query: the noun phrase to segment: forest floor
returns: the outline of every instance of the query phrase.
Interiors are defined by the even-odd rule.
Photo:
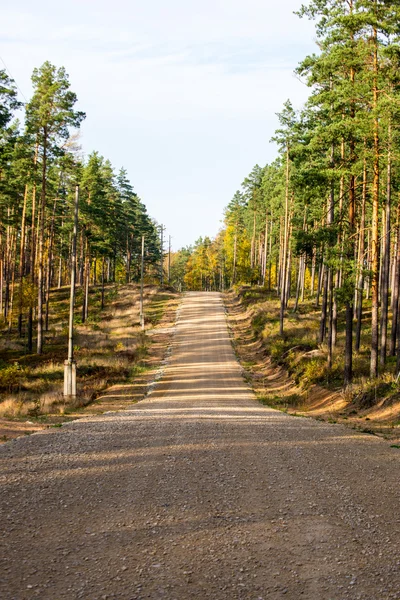
[[[400,444],[400,385],[389,371],[379,378],[374,387],[369,383],[366,375],[368,367],[367,354],[364,347],[355,361],[356,376],[354,385],[346,390],[342,389],[344,333],[339,330],[338,345],[332,374],[328,374],[326,368],[326,348],[317,344],[320,310],[309,306],[295,314],[289,311],[285,323],[285,337],[279,336],[279,303],[277,299],[258,288],[244,288],[224,294],[224,298],[233,345],[238,358],[243,368],[245,377],[262,403],[293,415],[311,417],[331,423],[341,423],[362,432],[381,436],[391,441],[395,446]],[[368,322],[364,336],[368,337]]]
[[[186,293],[180,306],[170,354],[160,379],[147,397],[126,410],[96,415],[5,443],[0,448],[0,501],[2,553],[0,557],[0,597],[4,600],[117,600],[400,600],[400,529],[399,508],[400,452],[383,439],[313,419],[297,418],[260,404],[244,380],[231,345],[220,293]]]
[[[144,336],[139,324],[139,287],[134,284],[116,286],[112,285],[106,287],[106,301],[103,311],[100,306],[101,290],[95,287],[91,289],[89,319],[82,325],[79,311],[80,295],[79,289],[76,307],[76,324],[74,352],[78,371],[78,394],[74,403],[66,402],[63,396],[63,362],[66,356],[69,288],[52,291],[50,306],[50,323],[43,354],[39,356],[27,353],[25,339],[20,340],[15,332],[3,333],[0,350],[0,443],[23,435],[27,435],[51,427],[59,427],[65,422],[110,411],[123,409],[144,397],[165,355],[172,336],[179,295],[167,287],[145,286],[144,297],[146,332]]]

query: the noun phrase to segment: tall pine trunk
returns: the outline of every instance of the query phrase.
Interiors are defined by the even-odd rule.
[[[390,345],[390,355],[395,357],[396,350],[396,346],[398,342],[398,323],[399,319],[400,281],[400,202],[399,200],[397,210],[396,237],[397,242],[396,247],[396,252],[394,260],[395,264],[395,273],[392,291],[392,302],[393,310]]]
[[[47,173],[47,150],[48,136],[46,126],[43,131],[43,144],[42,167],[42,180],[41,197],[39,213],[38,242],[38,302],[37,325],[37,354],[42,354],[43,350],[44,334],[43,309],[44,275],[44,246],[45,224],[46,195]]]
[[[288,280],[289,276],[287,262],[288,248],[289,238],[288,240],[289,226],[289,147],[287,144],[286,151],[286,166],[285,189],[285,205],[283,249],[281,273],[281,287],[280,310],[280,335],[283,335],[284,329],[284,316],[286,305]]]
[[[366,210],[367,182],[367,173],[366,158],[364,158],[363,169],[362,199],[359,238],[357,285],[358,292],[357,295],[356,318],[356,327],[355,348],[356,352],[359,352],[361,340],[362,322],[363,297],[364,287],[364,265],[365,243],[365,232]]]
[[[374,112],[373,145],[374,158],[373,165],[372,213],[371,240],[371,296],[372,300],[371,331],[371,350],[370,373],[371,378],[377,377],[378,373],[378,355],[379,333],[379,190],[380,182],[379,153],[380,149],[379,130],[379,118],[377,113],[378,103],[378,50],[377,29],[374,27],[373,43],[374,43],[373,66],[374,71],[373,90],[373,108]]]
[[[19,337],[22,337],[23,319],[23,296],[24,286],[25,264],[25,246],[26,214],[28,191],[28,184],[26,184],[24,193],[23,208],[21,220],[20,246],[19,261],[19,280],[18,303],[18,331]]]
[[[389,301],[389,288],[390,266],[390,223],[391,201],[391,172],[392,168],[391,159],[391,125],[389,122],[388,131],[388,145],[387,168],[387,182],[386,199],[384,217],[384,232],[383,247],[382,270],[382,291],[381,295],[382,299],[381,320],[381,337],[380,360],[381,367],[386,364],[387,344],[388,315]]]
[[[50,294],[51,283],[52,279],[53,261],[54,234],[55,222],[56,211],[57,203],[57,196],[54,200],[52,218],[50,232],[50,237],[48,246],[47,269],[46,285],[45,296],[45,331],[47,332],[49,328],[49,316]]]

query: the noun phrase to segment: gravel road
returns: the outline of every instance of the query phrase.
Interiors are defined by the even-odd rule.
[[[377,600],[400,599],[400,451],[381,439],[338,426],[291,416],[260,406],[244,383],[230,344],[221,297],[216,293],[191,293],[184,296],[171,355],[163,376],[147,399],[122,412],[101,415],[10,442],[1,446],[1,547],[0,598],[5,599],[108,599],[225,600],[242,599]]]

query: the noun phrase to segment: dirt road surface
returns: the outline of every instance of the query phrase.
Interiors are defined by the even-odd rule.
[[[377,600],[400,599],[400,451],[379,438],[354,432],[341,426],[288,416],[258,405],[244,383],[230,344],[221,297],[213,293],[193,293],[186,295],[181,308],[172,354],[163,376],[148,398],[124,412],[101,415],[5,444],[0,449],[2,465],[1,494],[2,557],[0,579],[1,599],[110,599],[223,600],[244,599]]]

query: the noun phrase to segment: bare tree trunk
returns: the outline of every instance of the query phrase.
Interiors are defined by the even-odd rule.
[[[399,319],[400,279],[400,202],[399,200],[397,211],[396,236],[397,240],[395,260],[395,277],[392,290],[392,297],[393,311],[390,346],[390,355],[395,357],[396,351],[396,346],[398,342],[398,323]]]
[[[283,335],[284,329],[284,315],[287,302],[286,295],[287,297],[287,281],[289,276],[287,266],[288,245],[289,219],[289,147],[287,143],[286,152],[286,170],[285,193],[285,205],[284,228],[283,253],[282,257],[281,278],[281,293],[280,316],[280,335]]]
[[[304,279],[305,263],[305,259],[304,255],[301,255],[299,261],[298,277],[296,293],[295,303],[293,311],[297,313],[298,307],[298,303],[301,296],[302,300],[304,297]]]
[[[353,346],[353,324],[354,308],[353,304],[354,300],[354,289],[352,289],[346,298],[346,323],[345,328],[346,332],[345,347],[344,378],[344,385],[348,385],[351,383],[353,376],[352,362]],[[355,217],[355,176],[351,174],[350,181],[349,208],[349,235],[347,255],[348,261],[351,263],[354,259],[354,243]],[[353,155],[353,149],[351,149],[351,155]]]
[[[334,349],[333,338],[334,333],[333,326],[333,309],[334,291],[333,270],[329,268],[328,291],[328,309],[329,323],[328,328],[327,351],[328,349],[327,358],[327,364],[329,371],[332,367],[333,361],[333,347]]]
[[[314,296],[315,284],[316,262],[316,251],[314,247],[313,251],[311,263],[311,281],[310,294],[311,298]]]
[[[42,354],[43,350],[43,344],[44,340],[43,335],[43,298],[44,276],[44,246],[45,224],[46,195],[47,173],[47,129],[44,127],[43,136],[42,176],[42,180],[41,199],[39,213],[38,242],[38,302],[37,325],[37,354]]]
[[[271,216],[270,232],[269,239],[269,246],[268,277],[268,290],[271,291],[272,277],[272,236],[273,228],[272,213]]]
[[[367,228],[367,243],[366,247],[367,251],[367,268],[370,273],[371,267],[371,246],[370,241],[371,235],[370,228]],[[369,300],[370,296],[370,292],[371,278],[369,273],[366,279],[365,290],[366,290],[365,294],[366,300]]]
[[[105,282],[105,258],[103,255],[102,262],[102,279],[101,298],[101,310],[105,309],[104,308],[104,302]]]
[[[308,256],[304,255],[303,262],[302,274],[301,285],[301,289],[300,300],[303,304],[305,297],[305,278],[307,267],[307,257]]]
[[[323,292],[319,338],[320,343],[324,342],[328,331],[328,366],[331,362],[332,358],[332,319],[333,297],[331,293],[332,289],[332,269],[328,264],[324,263],[323,286]],[[327,204],[327,226],[332,227],[334,220],[334,182],[332,182]],[[331,166],[333,169],[334,163],[334,147],[332,144],[331,151]],[[327,327],[327,322],[329,319],[329,327]]]
[[[30,280],[31,288],[29,308],[28,319],[28,335],[27,344],[29,352],[32,352],[33,348],[33,290],[35,282],[36,247],[36,232],[35,228],[36,218],[36,184],[34,181],[32,193],[32,209],[31,232],[30,270]],[[36,166],[38,147],[36,145],[35,162]]]
[[[353,351],[353,330],[355,286],[351,272],[354,264],[355,254],[355,241],[354,243],[355,227],[356,193],[355,186],[356,182],[354,172],[350,176],[348,217],[349,225],[347,244],[347,249],[344,248],[347,255],[346,276],[349,277],[350,289],[346,296],[346,323],[345,330],[346,334],[345,343],[344,382],[345,386],[350,384],[353,378],[353,369],[352,365]],[[351,168],[354,169],[354,165],[356,160],[355,151],[355,140],[352,136],[349,143]],[[354,96],[355,69],[351,64],[350,71],[350,80],[352,88],[352,99]],[[350,116],[354,120],[355,114],[354,100],[350,100]],[[350,14],[353,14],[353,0],[350,0],[349,5]],[[354,35],[351,33],[351,40],[354,41]]]
[[[80,251],[79,272],[79,285],[82,286],[84,285],[84,279],[85,257],[85,246],[86,238],[84,228],[83,226],[80,237]]]
[[[89,290],[90,268],[90,251],[89,242],[86,236],[85,243],[84,265],[83,282],[83,291],[82,314],[82,324],[86,321],[88,317],[88,310]]]
[[[130,283],[131,279],[131,263],[132,255],[130,245],[130,238],[129,231],[127,232],[126,247],[127,258],[126,269],[126,283]]]
[[[286,284],[285,305],[285,309],[287,308],[291,293],[291,281],[292,259],[292,252],[290,247],[289,246],[288,257],[288,264],[287,271]],[[290,238],[290,233],[289,235],[289,240]]]
[[[394,240],[391,261],[391,271],[390,269],[391,275],[390,274],[391,280],[390,286],[391,294],[391,309],[393,312],[394,308],[394,304],[393,291],[395,286],[396,272],[396,258],[397,254],[398,240],[397,235],[394,235]],[[397,224],[396,227],[397,229]]]
[[[235,284],[236,280],[236,273],[237,253],[237,223],[236,223],[234,240],[234,244],[233,263],[232,284],[233,285]]]
[[[316,309],[319,305],[319,301],[321,293],[322,288],[322,284],[324,276],[325,267],[323,262],[321,257],[321,259],[318,271],[318,281],[315,305]]]
[[[23,291],[24,281],[23,281],[25,273],[24,269],[25,267],[25,258],[26,216],[27,201],[28,191],[28,184],[26,184],[24,193],[23,208],[21,222],[20,247],[19,264],[19,282],[18,305],[18,332],[20,339],[22,336],[23,314]]]
[[[54,237],[55,217],[57,202],[57,197],[54,200],[52,217],[48,250],[47,270],[47,274],[45,296],[45,331],[47,332],[49,328],[49,314],[50,292],[52,276],[53,264],[53,255]]]
[[[333,292],[332,325],[332,344],[335,348],[337,341],[338,308],[337,300],[337,296],[335,292]],[[339,231],[337,242],[337,247],[341,248],[341,252],[339,262],[339,266],[334,278],[334,286],[335,290],[339,289],[341,285],[343,255],[343,242]],[[339,221],[342,221],[343,215],[344,185],[344,179],[343,175],[340,179],[339,198]],[[341,144],[341,158],[343,164],[345,160],[345,143],[343,138]]]
[[[388,145],[387,168],[387,185],[385,211],[383,248],[382,271],[382,299],[381,322],[381,337],[380,360],[381,367],[386,364],[387,343],[388,313],[389,301],[389,287],[390,265],[390,223],[391,201],[391,171],[392,167],[391,160],[391,125],[389,122],[388,133]]]
[[[328,305],[328,290],[329,274],[329,270],[325,264],[323,266],[322,289],[322,298],[321,315],[320,322],[319,339],[319,343],[323,343],[325,339],[326,331],[326,325]]]
[[[3,314],[4,306],[3,298],[4,288],[4,253],[2,245],[2,237],[3,237],[0,233],[0,288],[0,312],[1,316]]]
[[[268,241],[268,213],[266,213],[265,227],[264,246],[263,260],[262,273],[262,284],[265,288],[266,277],[267,263]]]
[[[251,262],[250,260],[251,266],[252,271],[255,265],[255,253],[256,247],[255,249],[256,243],[256,212],[254,209],[253,224],[253,232],[251,242]]]
[[[11,226],[8,224],[6,228],[6,236],[5,259],[5,267],[4,271],[5,281],[4,309],[4,319],[7,320],[9,307],[10,287],[10,277],[11,247]],[[10,213],[11,215],[10,206],[7,209],[7,220],[10,224]]]
[[[373,31],[374,53],[374,59],[373,106],[375,113],[374,121],[373,144],[374,151],[373,174],[372,211],[371,244],[371,283],[372,305],[371,334],[371,351],[370,374],[371,378],[375,378],[378,374],[378,355],[379,333],[379,188],[380,184],[379,157],[380,148],[379,137],[379,116],[376,114],[378,102],[378,51],[377,30],[375,26]]]
[[[13,311],[14,303],[15,280],[16,268],[16,258],[17,242],[17,238],[14,234],[13,239],[11,254],[11,262],[10,266],[11,272],[11,285],[10,300],[8,316],[8,331],[11,332],[12,328]]]
[[[362,320],[363,297],[364,279],[364,264],[365,242],[365,224],[367,188],[367,177],[366,158],[364,158],[363,173],[362,201],[361,212],[361,216],[359,236],[358,269],[357,278],[357,284],[358,292],[357,296],[356,319],[356,331],[355,348],[356,352],[359,352],[361,340]]]
[[[57,288],[60,289],[62,285],[62,268],[63,266],[62,255],[60,251],[59,262],[58,273],[57,284]]]

